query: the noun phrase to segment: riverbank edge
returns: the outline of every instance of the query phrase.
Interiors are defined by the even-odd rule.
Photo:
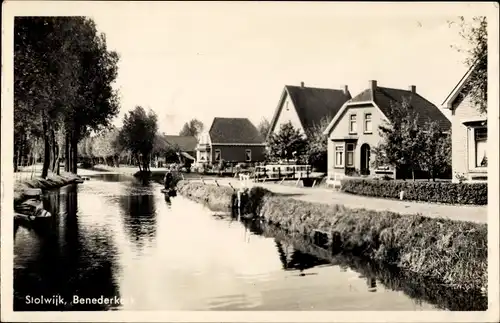
[[[273,238],[292,246],[296,250],[316,257],[325,260],[334,265],[351,268],[365,277],[370,277],[375,278],[384,285],[395,291],[401,291],[412,299],[421,300],[435,305],[442,309],[446,309],[454,311],[482,311],[487,310],[487,295],[479,290],[466,292],[443,286],[436,282],[430,279],[424,279],[419,276],[383,263],[350,255],[339,253],[334,253],[330,250],[324,249],[314,244],[314,241],[303,237],[297,234],[288,234],[276,227],[268,224],[261,225],[259,221],[251,221],[260,228],[260,233],[264,236]]]
[[[333,252],[340,250],[368,259],[396,267],[402,270],[438,281],[452,288],[466,291],[471,290],[487,290],[487,224],[426,217],[422,215],[403,215],[393,212],[362,209],[351,209],[341,205],[332,205],[303,201],[273,193],[256,185],[249,190],[242,214],[252,214],[268,223],[278,227],[291,234],[298,234],[313,240],[317,239],[318,233],[323,236],[324,247]],[[178,193],[195,201],[204,203],[211,208],[218,209],[232,207],[236,191],[229,187],[181,180],[178,184]]]
[[[62,187],[68,185],[82,182],[82,179],[78,175],[67,173],[61,175],[57,175],[53,174],[44,179],[40,177],[36,177],[32,179],[19,181],[15,183],[14,188],[14,205],[20,204],[30,198],[30,196],[26,196],[24,192],[26,188],[38,188],[43,190],[54,189]]]

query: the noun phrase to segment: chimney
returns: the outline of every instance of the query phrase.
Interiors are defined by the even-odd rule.
[[[301,85],[302,89],[304,86],[304,82],[302,80]]]
[[[369,83],[369,87],[371,90],[375,90],[377,87],[377,81],[375,80],[370,80]]]
[[[346,94],[346,96],[349,92],[348,85],[343,85],[342,89],[343,89],[344,94]]]
[[[416,86],[414,85],[410,85],[408,89],[410,92],[415,93],[416,93]]]

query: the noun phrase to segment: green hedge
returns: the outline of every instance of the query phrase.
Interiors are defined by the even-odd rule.
[[[344,179],[342,182],[342,191],[353,194],[378,197],[399,199],[400,192],[404,190],[404,200],[410,200],[432,202],[455,204],[487,205],[487,183],[463,183],[441,182],[405,181],[396,180],[396,181],[357,179]]]

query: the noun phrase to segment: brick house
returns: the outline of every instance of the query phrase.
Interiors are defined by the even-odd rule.
[[[215,117],[209,130],[201,135],[196,150],[197,158],[197,162],[201,164],[217,164],[221,159],[227,162],[239,163],[240,162],[259,162],[265,160],[265,146],[264,139],[254,125],[246,118],[223,118]]]
[[[474,66],[469,69],[443,102],[443,108],[451,110],[452,134],[452,170],[453,174],[463,174],[469,181],[480,180],[487,180],[487,115],[479,112],[478,107],[473,104],[470,93],[467,89],[467,83],[474,70]],[[453,180],[458,181],[454,176]]]
[[[389,116],[392,102],[401,104],[406,99],[419,115],[418,123],[424,126],[426,121],[431,120],[437,121],[442,131],[446,132],[450,130],[451,124],[439,108],[417,93],[415,85],[411,85],[408,90],[390,88],[377,86],[377,81],[371,80],[368,88],[344,104],[323,133],[328,137],[328,172],[329,176],[336,173],[344,175],[356,171],[363,175],[373,175],[373,169],[370,158],[372,148],[377,146],[382,139],[379,134],[378,127],[386,121],[390,123]]]
[[[279,132],[281,125],[289,122],[305,136],[308,130],[325,119],[329,122],[340,109],[345,102],[352,98],[346,85],[341,89],[331,89],[306,87],[302,81],[300,86],[296,86],[286,85],[283,90],[271,121],[269,130],[266,140],[273,133]]]

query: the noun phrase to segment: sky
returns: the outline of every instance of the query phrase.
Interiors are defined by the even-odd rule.
[[[450,45],[464,45],[457,28],[450,27],[448,21],[455,16],[433,15],[400,15],[396,14],[376,15],[338,15],[332,5],[293,3],[263,3],[244,7],[237,4],[221,6],[200,6],[158,2],[153,6],[122,3],[113,10],[101,11],[91,15],[99,31],[105,33],[109,49],[117,51],[120,55],[119,72],[115,87],[120,91],[121,105],[120,114],[114,123],[120,126],[124,114],[138,105],[151,109],[157,113],[159,121],[159,131],[177,135],[184,122],[198,117],[208,129],[213,117],[247,117],[256,125],[264,118],[271,119],[285,84],[329,88],[339,88],[347,84],[353,97],[367,87],[369,80],[377,80],[380,86],[407,89],[409,85],[416,85],[417,92],[439,106],[465,72],[464,55]]]

